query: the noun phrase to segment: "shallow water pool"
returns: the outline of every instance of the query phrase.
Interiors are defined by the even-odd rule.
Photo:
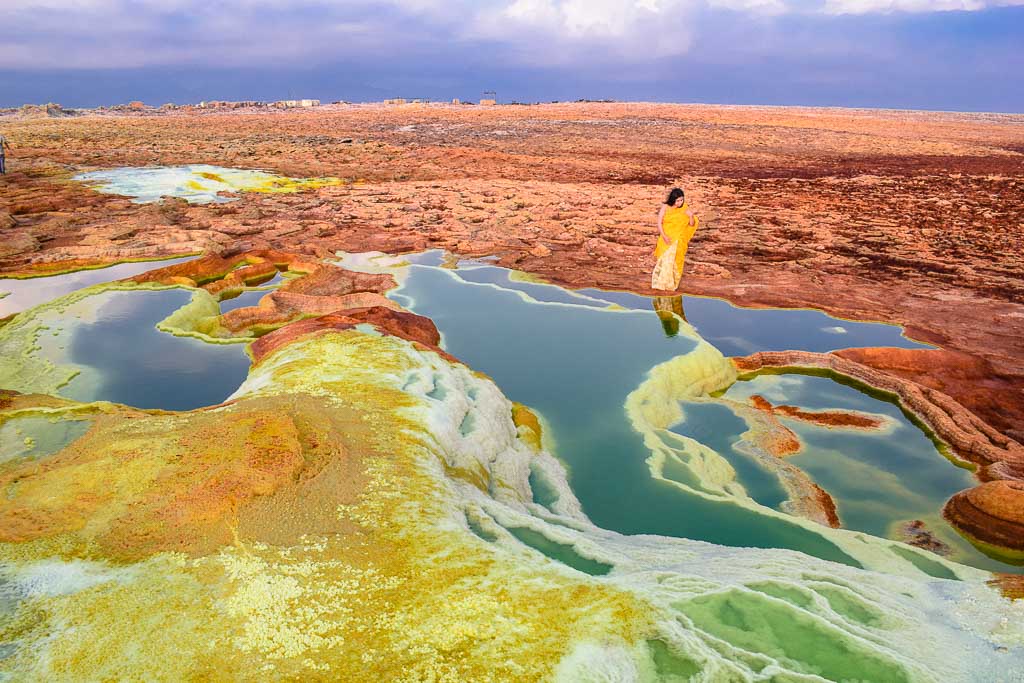
[[[90,286],[126,278],[151,270],[191,260],[194,256],[188,256],[156,261],[145,261],[121,263],[102,268],[82,270],[51,276],[24,279],[0,278],[0,318],[31,308],[77,290]]]
[[[27,458],[42,458],[60,450],[86,432],[91,424],[91,420],[85,417],[78,419],[61,416],[28,415],[9,419],[0,424],[0,464],[13,460]]]
[[[191,300],[192,292],[186,289],[173,288],[158,290],[108,290],[80,298],[65,305],[34,310],[16,319],[16,325],[35,330],[36,342],[30,356],[52,364],[55,374],[71,377],[55,392],[61,396],[84,402],[103,400],[143,408],[186,410],[220,403],[239,386],[247,374],[249,361],[243,344],[211,344],[193,338],[179,337],[157,330],[156,324]],[[9,378],[0,377],[4,387],[24,391],[24,387]]]
[[[236,296],[231,298],[220,300],[220,307],[221,313],[226,313],[233,310],[246,307],[257,306],[260,300],[272,291],[267,289],[246,289]]]
[[[666,303],[635,295],[589,289],[576,292],[519,278],[514,272],[488,265],[468,264],[456,269],[443,268],[437,253],[413,256],[400,288],[390,296],[437,323],[446,351],[493,378],[510,399],[535,408],[545,417],[556,453],[567,466],[571,487],[596,525],[629,534],[659,534],[704,540],[722,545],[791,548],[827,559],[857,564],[827,538],[800,526],[729,502],[710,500],[653,478],[645,461],[651,455],[624,415],[623,402],[654,366],[691,350],[696,343],[665,315]],[[988,569],[1015,570],[979,553],[941,521],[940,506],[951,493],[974,484],[971,474],[950,462],[899,407],[822,377],[776,376],[735,383],[725,395],[729,400],[745,400],[750,394],[764,391],[804,409],[845,409],[883,415],[887,426],[883,434],[796,425],[791,427],[805,443],[804,452],[789,459],[834,496],[844,527],[898,539],[897,520],[921,519],[952,548],[954,559]],[[905,337],[898,326],[840,320],[818,311],[738,308],[720,300],[684,297],[668,306],[685,308],[685,319],[726,355],[743,355],[762,350],[825,351],[856,346],[928,347]],[[731,447],[748,426],[723,404],[704,403],[690,410],[690,421],[673,427],[725,456],[752,498],[765,507],[777,509],[785,496],[774,475]],[[668,466],[665,478],[686,477],[685,468]],[[769,383],[791,389],[785,395],[770,391]],[[879,478],[892,485],[870,489]]]

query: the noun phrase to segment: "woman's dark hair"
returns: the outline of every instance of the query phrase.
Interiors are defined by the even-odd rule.
[[[672,188],[667,197],[665,204],[669,206],[673,206],[677,200],[681,198],[685,198],[685,194],[683,190],[679,188]]]

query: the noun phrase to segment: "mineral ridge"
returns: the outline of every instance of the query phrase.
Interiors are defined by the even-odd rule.
[[[1006,676],[1012,656],[993,656],[993,644],[1013,645],[1019,637],[1020,608],[984,584],[989,574],[921,555],[917,563],[890,541],[815,526],[873,572],[824,562],[791,551],[733,549],[680,539],[624,536],[594,527],[582,513],[557,460],[541,447],[540,420],[509,402],[492,382],[431,348],[423,325],[391,324],[390,308],[373,328],[295,322],[262,339],[287,334],[287,340],[262,349],[243,385],[222,405],[190,412],[143,411],[107,403],[81,404],[34,394],[7,394],[2,418],[89,419],[88,431],[51,456],[0,464],[0,549],[11,606],[1,625],[12,650],[0,666],[16,678],[67,680],[118,678],[177,679],[277,677],[416,680],[657,679],[701,674],[707,680],[935,680]],[[736,376],[734,366],[705,343],[654,376],[673,392],[706,392]],[[529,479],[537,466],[558,495],[544,507],[536,502]],[[708,468],[727,489],[727,471]]]

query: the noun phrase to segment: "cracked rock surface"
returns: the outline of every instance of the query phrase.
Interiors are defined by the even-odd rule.
[[[1011,438],[1024,436],[1024,116],[819,109],[589,103],[490,107],[339,105],[304,111],[237,110],[1,121],[15,151],[0,185],[0,273],[41,272],[73,265],[203,250],[278,249],[323,256],[334,250],[399,252],[438,247],[465,255],[495,254],[503,264],[564,284],[647,291],[657,207],[669,185],[681,185],[704,222],[689,251],[683,292],[727,297],[736,304],[760,306],[813,306],[852,319],[878,319],[907,325],[908,333],[957,354],[958,374],[947,376],[939,363],[872,358],[864,361],[936,385]],[[230,203],[194,207],[179,199],[144,205],[93,191],[69,178],[77,172],[117,167],[200,163],[265,170],[293,177],[335,176],[347,181],[340,186],[287,195],[243,194]]]

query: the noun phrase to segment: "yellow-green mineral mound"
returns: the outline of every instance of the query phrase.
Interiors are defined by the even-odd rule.
[[[223,203],[233,199],[222,195],[243,192],[270,193],[292,193],[329,186],[343,184],[339,178],[290,178],[256,170],[227,168],[200,164],[174,167],[130,167],[84,173],[77,175],[73,179],[88,183],[96,190],[103,193],[130,196],[135,203],[146,203],[158,201],[165,197],[178,197],[194,204]]]
[[[987,573],[963,569],[959,581],[934,578],[887,555],[890,542],[863,536],[843,543],[876,572],[830,563],[791,551],[726,548],[689,540],[613,533],[590,524],[568,486],[564,469],[542,446],[539,416],[508,401],[491,381],[420,343],[356,328],[319,330],[267,351],[229,401],[217,407],[177,413],[6,396],[1,413],[5,422],[42,410],[57,420],[89,414],[87,430],[50,455],[0,461],[0,559],[5,589],[0,635],[6,646],[0,669],[13,680],[166,680],[625,681],[629,680],[778,681],[862,680],[879,681],[997,680],[1014,670],[1010,648],[1022,637],[1023,610],[986,585]],[[724,360],[682,375],[652,374],[673,395],[699,385],[710,391],[734,372]],[[708,486],[730,490],[727,470],[707,461]],[[662,419],[634,405],[638,427]]]

